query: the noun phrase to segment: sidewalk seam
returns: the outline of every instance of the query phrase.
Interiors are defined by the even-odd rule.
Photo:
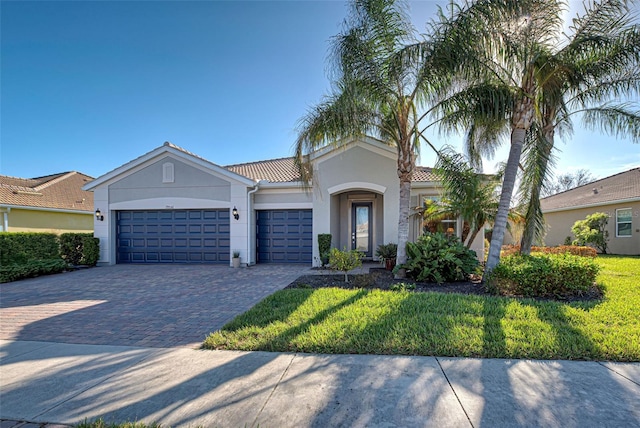
[[[598,364],[607,369],[615,373],[616,374],[638,386],[640,386],[640,383],[636,382],[635,380],[631,379],[623,374],[617,371],[612,368],[607,366],[600,361],[597,361]]]
[[[65,400],[61,401],[57,403],[51,407],[34,416],[33,419],[38,418],[56,408],[75,398],[81,394],[104,383],[112,378],[122,374],[122,371],[118,370],[111,375],[98,382],[87,387],[72,395]],[[126,370],[144,361],[153,356],[153,353],[143,358],[126,366],[122,370]],[[58,424],[65,425],[64,423],[56,422],[54,423]],[[48,424],[53,422],[43,422]]]
[[[446,380],[453,393],[457,400],[472,428],[475,428],[470,418],[459,397],[450,381],[439,360],[438,357],[434,357]]]
[[[276,383],[263,405],[258,412],[255,419],[251,425],[251,427],[255,427],[261,414],[273,395],[274,395],[276,390],[284,378],[292,364],[297,355],[298,354],[293,354],[289,363]]]

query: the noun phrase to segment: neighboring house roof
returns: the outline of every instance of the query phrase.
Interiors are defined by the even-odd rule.
[[[628,201],[635,200],[640,200],[640,167],[589,183],[578,187],[540,200],[543,213],[544,212],[571,209],[592,206],[596,206]]]
[[[93,212],[93,192],[85,191],[81,188],[94,178],[78,172],[73,171],[34,178],[19,178],[0,175],[0,205],[7,206],[13,206],[56,209]]]

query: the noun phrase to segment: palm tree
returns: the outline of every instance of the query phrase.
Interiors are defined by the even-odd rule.
[[[640,110],[633,111],[634,105],[620,100],[620,96],[630,97],[640,94],[640,28],[626,1],[610,0],[587,4],[585,14],[574,20],[567,42],[560,48],[540,71],[540,102],[535,126],[531,129],[530,143],[525,151],[524,173],[521,187],[526,221],[520,247],[523,254],[529,254],[534,240],[543,236],[544,223],[540,205],[540,197],[549,178],[549,170],[553,163],[552,151],[556,132],[561,135],[572,129],[571,116],[581,112],[585,127],[615,134],[628,136],[635,142],[640,141]]]
[[[420,144],[421,134],[425,127],[421,124],[428,115],[423,109],[431,103],[434,89],[448,78],[446,73],[439,73],[433,63],[432,46],[429,41],[418,41],[403,4],[392,0],[352,0],[350,16],[345,21],[345,29],[333,39],[333,70],[335,74],[334,91],[299,121],[299,134],[295,145],[296,159],[304,180],[311,177],[307,153],[328,144],[338,145],[345,144],[351,136],[372,135],[397,148],[397,172],[399,179],[399,211],[397,264],[406,262],[405,246],[408,240],[410,199],[410,188]]]
[[[523,147],[527,147],[525,159],[529,168],[537,166],[529,175],[531,189],[535,189],[543,180],[553,144],[553,132],[561,122],[555,122],[558,117],[566,117],[564,105],[557,102],[558,80],[554,76],[563,72],[565,64],[558,45],[562,32],[561,12],[566,6],[563,1],[543,0],[520,1],[498,0],[479,0],[456,10],[452,19],[441,18],[440,35],[455,47],[449,47],[463,88],[446,102],[437,107],[444,116],[442,123],[444,130],[466,130],[472,159],[477,159],[479,154],[493,151],[506,125],[510,131],[511,143],[485,273],[489,273],[498,264]],[[582,95],[575,99],[584,105],[612,94],[621,95],[626,87],[638,88],[637,70],[625,83],[616,81],[599,88],[593,86],[595,76],[604,81],[585,46],[599,46],[602,37],[585,33],[590,21],[601,19],[604,24],[614,25],[608,18],[593,12],[585,15],[583,22],[576,22],[576,39],[584,38],[583,46],[574,48],[574,60],[583,70],[564,80],[570,86],[581,89]],[[599,120],[603,120],[603,129],[627,129],[638,130],[634,122],[629,120],[634,112],[602,106],[585,114],[587,123],[593,126]],[[627,62],[638,61],[637,37],[630,34],[625,37],[629,49],[619,57],[632,58]],[[628,2],[606,0],[590,8],[624,9]],[[529,223],[538,217],[536,207],[526,214]],[[623,74],[612,63],[610,76],[619,77]],[[535,198],[536,192],[530,192],[529,201]],[[610,60],[614,53],[610,53],[603,61]]]
[[[498,207],[496,190],[499,178],[477,174],[464,157],[449,147],[446,147],[438,152],[438,160],[434,171],[441,181],[442,187],[442,199],[437,202],[427,203],[420,211],[425,221],[437,221],[445,219],[461,217],[467,226],[462,230],[461,239],[466,248],[470,248],[478,233],[484,228],[485,224],[493,222]]]

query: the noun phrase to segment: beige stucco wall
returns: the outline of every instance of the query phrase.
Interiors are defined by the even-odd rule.
[[[8,212],[8,232],[50,232],[58,234],[70,232],[89,233],[93,233],[93,211],[85,214],[58,212],[12,208]]]
[[[560,245],[564,244],[565,239],[568,235],[573,239],[575,238],[570,229],[576,221],[585,219],[586,216],[597,212],[603,212],[608,214],[610,218],[607,227],[609,234],[609,253],[613,254],[634,255],[640,255],[640,201],[616,204],[595,207],[545,213],[546,230],[545,245],[550,246]],[[628,237],[616,237],[616,209],[632,208],[632,236]]]
[[[321,233],[332,233],[334,246],[350,248],[350,206],[355,201],[373,201],[374,224],[372,249],[374,254],[378,244],[382,243],[397,242],[398,222],[399,181],[396,171],[396,154],[394,150],[379,145],[364,143],[352,143],[344,149],[338,149],[314,160],[313,205],[313,255],[314,265],[319,263],[317,235]],[[380,196],[376,201],[376,194]]]

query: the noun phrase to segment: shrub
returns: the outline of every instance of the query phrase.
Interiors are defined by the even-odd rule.
[[[456,237],[438,233],[428,233],[418,238],[415,243],[409,242],[406,247],[408,262],[398,267],[406,270],[408,276],[418,281],[425,281],[441,283],[468,279],[478,265],[477,257],[475,252],[466,248]]]
[[[92,236],[84,236],[82,239],[83,250],[82,255],[81,264],[91,266],[95,266],[99,258],[99,239]]]
[[[92,233],[65,233],[60,236],[60,247],[61,257],[71,265],[84,265],[95,266],[99,257],[99,238],[94,238]]]
[[[332,235],[330,234],[318,234],[318,243],[320,260],[323,267],[329,263],[329,254],[331,245]]]
[[[57,273],[64,271],[68,265],[63,259],[49,259],[47,260],[33,260],[18,264],[0,265],[0,283],[8,282],[20,279],[33,277],[41,275]]]
[[[345,282],[348,282],[347,271],[363,266],[361,261],[362,255],[358,250],[344,251],[339,250],[336,248],[332,248],[329,253],[329,264],[332,269],[338,270],[344,272]]]
[[[60,257],[58,237],[52,233],[41,233],[5,232],[0,235],[0,264],[4,266],[11,264],[22,264],[32,260],[53,259],[57,259]]]
[[[559,245],[561,246],[549,247],[543,247],[531,246],[531,254],[564,254],[566,253],[578,256],[589,257],[593,258],[598,256],[595,249],[587,246],[567,245]],[[520,245],[506,245],[502,247],[501,253],[501,257],[504,257],[519,254],[520,250]]]
[[[589,215],[583,220],[576,221],[572,227],[572,231],[576,238],[573,242],[574,245],[590,245],[594,247],[604,254],[606,254],[608,245],[609,233],[606,229],[606,226],[608,222],[608,216],[606,213],[596,212],[596,213]]]
[[[599,271],[599,267],[593,259],[565,253],[566,254],[543,254],[532,256],[515,255],[503,257],[500,262],[487,278],[487,286],[489,291],[496,294],[535,297],[549,297],[564,298],[581,295],[586,292],[594,285],[596,277]]]

